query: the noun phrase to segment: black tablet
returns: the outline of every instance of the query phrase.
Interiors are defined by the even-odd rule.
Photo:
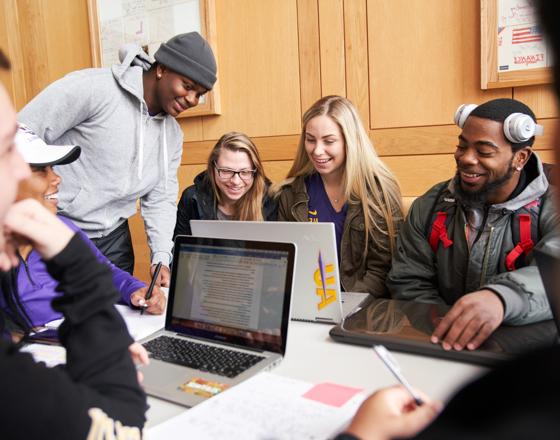
[[[372,299],[367,303],[363,304],[361,308],[344,319],[342,323],[332,328],[330,334],[333,339],[339,342],[362,345],[383,344],[389,349],[477,364],[491,366],[529,350],[544,346],[549,346],[556,343],[558,335],[554,321],[550,320],[523,326],[501,326],[478,350],[446,351],[438,344],[431,343],[430,337],[436,326],[448,310],[449,306],[434,304],[386,299]]]

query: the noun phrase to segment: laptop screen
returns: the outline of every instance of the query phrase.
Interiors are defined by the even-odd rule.
[[[280,353],[284,352],[286,339],[294,257],[294,248],[291,244],[196,238],[192,237],[178,237],[175,247],[174,262],[166,326],[168,330],[192,336]]]

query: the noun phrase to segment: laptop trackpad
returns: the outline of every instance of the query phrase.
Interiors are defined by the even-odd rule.
[[[230,386],[231,380],[227,378],[177,365],[172,364],[153,359],[150,359],[150,365],[140,368],[144,376],[144,383],[149,384],[145,388],[146,393],[150,395],[172,401],[187,406],[193,406],[202,401],[225,390]]]

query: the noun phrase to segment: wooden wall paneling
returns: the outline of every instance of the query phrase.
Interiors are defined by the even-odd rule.
[[[184,190],[189,186],[193,184],[194,179],[198,174],[206,169],[206,162],[201,164],[189,165],[181,165],[178,170],[178,174],[177,174],[179,185],[179,193],[178,195],[179,199]]]
[[[184,142],[188,142],[203,141],[203,122],[204,118],[201,116],[199,117],[194,117],[176,119],[181,127],[184,137]]]
[[[0,80],[6,87],[12,99],[15,109],[18,110],[27,102],[27,90],[24,63],[20,33],[20,21],[18,13],[18,4],[16,0],[6,0],[0,3],[0,46],[10,61],[11,65],[10,71],[4,71],[0,72]]]
[[[543,85],[537,86],[517,87],[513,89],[513,96],[514,98],[523,102],[531,108],[536,115],[537,119],[544,118],[558,117],[558,110],[556,97],[552,85]]]
[[[367,0],[370,86],[370,111],[372,128],[382,128],[449,124],[458,105],[467,102],[480,102],[497,97],[511,97],[511,89],[480,91],[480,39],[479,2],[475,0],[452,1],[430,0],[417,1],[397,0],[389,2],[382,0]]]
[[[455,162],[453,154],[439,154],[435,155],[409,156],[390,156],[382,158],[396,176],[400,185],[402,196],[418,196],[423,194],[436,183],[450,179],[454,175],[456,168]]]
[[[365,126],[369,126],[369,78],[367,58],[368,58],[367,37],[367,7],[366,0],[344,0],[344,7],[345,62],[346,70],[346,97],[351,100],[356,107]]]
[[[454,152],[460,130],[456,125],[443,125],[439,126],[426,126],[399,128],[377,129],[370,131],[370,137],[379,156],[393,156],[420,155],[450,153]]]
[[[555,151],[553,150],[544,150],[542,151],[538,151],[538,154],[540,158],[543,162],[548,163],[554,164],[556,162],[555,157]]]
[[[49,81],[43,87],[72,71],[92,67],[88,14],[87,2],[71,0],[41,0],[41,10],[45,26],[48,31],[44,37],[48,58]]]
[[[50,82],[49,59],[49,54],[47,48],[47,35],[53,30],[47,27],[44,20],[44,5],[43,1],[29,0],[19,0],[17,4],[20,23],[19,36],[20,34],[23,59],[24,72],[26,87],[26,101],[28,101],[41,91]]]
[[[318,5],[317,0],[297,0],[298,36],[300,79],[300,88],[301,110],[302,115],[311,105],[321,97],[321,77],[319,27],[318,16]]]
[[[150,272],[150,252],[144,227],[144,222],[139,210],[138,210],[136,214],[129,218],[129,228],[131,233],[131,237],[133,245],[135,260],[133,275],[138,279],[149,285],[151,279]]]
[[[321,92],[322,96],[331,95],[337,95],[346,96],[345,50],[344,41],[344,13],[343,0],[318,0],[319,31],[320,43],[321,83]]]
[[[443,125],[441,126],[409,127],[403,128],[378,129],[370,131],[370,136],[376,150],[380,156],[402,156],[453,153],[457,144],[460,130],[456,125]],[[536,137],[534,147],[534,149],[540,150],[552,148],[553,144],[553,136],[556,123],[556,119],[543,119],[538,122],[544,126],[544,135]]]
[[[267,177],[273,182],[276,183],[281,181],[285,179],[292,165],[293,161],[291,160],[286,160],[284,161],[269,161],[263,163]]]
[[[262,161],[281,160],[292,160],[295,154],[299,140],[299,135],[292,135],[290,136],[266,137],[253,137],[252,139],[258,150]],[[206,163],[209,154],[215,143],[214,139],[211,141],[193,142],[185,143],[183,150],[182,165],[188,165]]]
[[[205,118],[203,126],[203,140],[217,140],[222,134],[233,130],[244,132],[250,136],[272,136],[294,134],[299,131],[300,119],[300,90],[296,1],[274,0],[263,1],[259,0],[216,1],[216,16],[219,60],[218,75],[220,79],[222,112],[221,116]]]

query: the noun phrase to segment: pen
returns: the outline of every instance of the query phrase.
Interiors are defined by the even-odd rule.
[[[382,345],[374,345],[373,348],[376,353],[381,360],[385,365],[392,373],[396,378],[407,390],[414,400],[417,406],[423,405],[423,401],[414,391],[406,379],[400,371],[400,368],[396,360],[386,348]]]
[[[327,297],[326,290],[326,283],[325,266],[323,261],[322,258],[321,252],[319,251],[318,261],[320,272],[322,286],[323,292],[325,298]]]
[[[159,262],[156,266],[150,285],[148,289],[145,297],[145,301],[147,301],[151,298],[155,284],[162,266],[162,262]],[[141,309],[140,314],[143,315],[144,311],[147,306],[147,304]]]

